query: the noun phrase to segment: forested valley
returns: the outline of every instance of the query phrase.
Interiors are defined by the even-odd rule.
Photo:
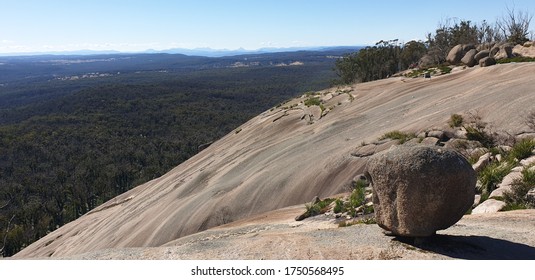
[[[339,49],[327,52],[303,52],[219,58],[210,58],[164,55],[129,55],[137,62],[133,64],[112,56],[92,58],[82,57],[52,58],[44,57],[0,59],[0,248],[3,256],[10,256],[55,229],[79,217],[100,204],[138,185],[160,176],[198,152],[202,145],[217,140],[254,116],[285,100],[305,92],[326,88],[336,76],[332,70],[336,58],[350,51]]]

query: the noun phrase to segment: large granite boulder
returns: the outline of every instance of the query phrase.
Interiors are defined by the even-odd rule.
[[[479,62],[479,66],[482,67],[486,67],[491,66],[496,64],[496,60],[494,58],[490,57],[484,57],[486,58],[482,58]]]
[[[379,226],[395,235],[414,237],[432,236],[438,230],[447,228],[456,223],[466,212],[473,205],[475,192],[476,174],[472,167],[459,153],[442,147],[414,145],[405,145],[395,147],[371,157],[367,165],[366,175],[373,188],[373,200],[376,219]]]
[[[477,62],[484,58],[489,56],[490,55],[490,51],[486,50],[483,50],[479,52],[474,56],[475,61],[477,61]]]
[[[423,69],[429,68],[434,66],[437,64],[433,56],[425,54],[419,61],[418,64],[418,68]]]
[[[461,62],[469,67],[471,67],[475,66],[477,62],[475,59],[476,54],[478,53],[476,49],[472,49],[467,52],[466,53],[461,60]]]
[[[512,58],[513,56],[513,47],[515,47],[511,44],[505,44],[501,45],[497,53],[494,54],[494,59],[497,60],[509,58]]]
[[[463,45],[459,44],[459,45],[454,46],[449,52],[445,60],[451,64],[459,64],[461,60],[463,57],[464,53],[463,49]]]

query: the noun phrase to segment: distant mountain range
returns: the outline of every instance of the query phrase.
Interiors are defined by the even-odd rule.
[[[231,56],[247,54],[273,53],[282,52],[309,51],[328,51],[340,49],[359,49],[364,46],[332,46],[326,47],[319,46],[317,47],[299,47],[277,48],[263,48],[255,50],[249,50],[241,48],[235,50],[223,49],[201,48],[190,49],[182,48],[175,48],[164,50],[155,50],[151,49],[139,52],[124,52],[113,50],[101,50],[103,51],[89,50],[61,51],[55,52],[32,52],[10,53],[0,53],[0,56],[26,56],[49,55],[90,55],[113,54],[126,54],[130,53],[141,54],[145,53],[152,54],[158,53],[177,54],[181,54],[193,56],[218,57]]]
[[[159,53],[180,54],[200,56],[213,57],[218,57],[239,55],[248,54],[270,53],[283,52],[308,51],[324,51],[340,49],[357,48],[359,49],[363,46],[336,46],[332,47],[299,47],[277,48],[263,48],[255,50],[247,50],[242,48],[234,50],[222,49],[200,48],[190,49],[176,48],[165,50],[160,51],[152,50],[147,50],[146,53]]]

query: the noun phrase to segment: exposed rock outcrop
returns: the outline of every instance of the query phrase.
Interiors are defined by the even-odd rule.
[[[459,64],[464,55],[463,49],[463,45],[456,45],[450,50],[446,58],[446,61],[452,64]]]
[[[377,223],[384,229],[396,235],[418,237],[431,236],[438,230],[447,228],[456,223],[473,204],[476,179],[476,175],[470,164],[457,152],[439,147],[406,145],[392,148],[387,151],[373,156],[367,164],[367,175],[373,187],[373,200]]]
[[[423,69],[435,66],[437,64],[433,57],[430,55],[425,55],[419,60],[418,64],[418,68]]]
[[[462,63],[470,67],[473,67],[477,62],[475,58],[475,55],[478,53],[476,49],[472,49],[467,52],[466,53],[461,60]]]
[[[513,47],[512,45],[507,43],[507,44],[500,45],[498,50],[496,54],[494,54],[493,58],[496,60],[504,59],[513,57]]]
[[[506,205],[506,203],[502,201],[494,199],[487,199],[482,203],[472,210],[472,214],[497,213],[495,212],[497,212],[503,209]]]
[[[469,45],[456,45],[451,49],[446,58],[446,62],[455,65],[462,64],[471,67],[477,65],[484,67],[495,65],[497,61],[515,57],[528,57],[535,58],[535,44],[532,42],[527,42],[523,45],[518,45],[514,46],[513,44],[505,42],[500,42],[496,43],[489,43],[481,44],[476,46],[468,44]]]
[[[490,162],[491,160],[491,153],[487,153],[483,155],[482,155],[476,163],[472,166],[475,171],[478,172],[485,168]]]
[[[496,60],[492,57],[485,57],[479,61],[479,66],[482,67],[486,67],[491,66],[496,64]]]
[[[482,59],[489,56],[490,55],[490,51],[486,50],[483,50],[479,52],[474,56],[474,59],[478,62]]]

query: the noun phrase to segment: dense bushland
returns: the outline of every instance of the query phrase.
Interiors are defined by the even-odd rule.
[[[280,102],[304,92],[326,88],[334,76],[331,70],[333,59],[289,67],[257,67],[198,69],[191,71],[172,72],[154,71],[122,74],[117,76],[71,81],[64,81],[34,78],[29,83],[23,80],[11,81],[8,86],[0,87],[0,248],[4,256],[12,255],[32,242],[117,195],[147,181],[158,177],[198,152],[199,146],[216,140],[234,129],[252,117]]]

